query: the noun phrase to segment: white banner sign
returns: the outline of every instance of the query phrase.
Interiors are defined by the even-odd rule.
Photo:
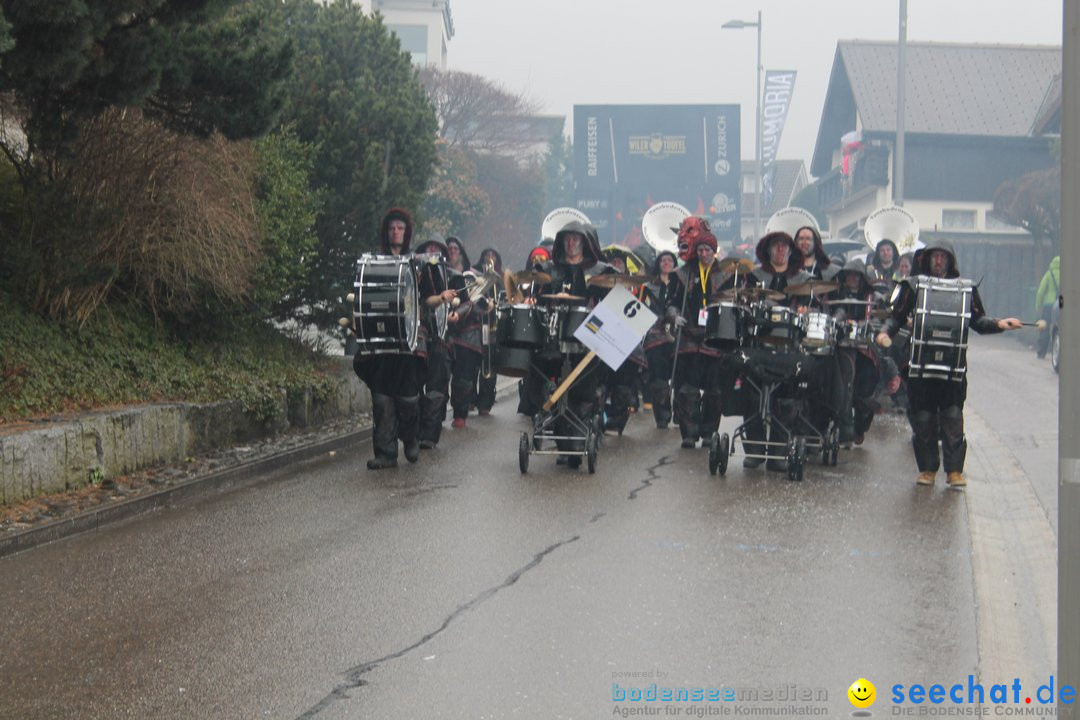
[[[774,170],[772,164],[775,159],[794,87],[796,71],[766,70],[762,103],[762,125],[761,154],[763,181],[762,208],[766,207],[771,201],[773,186],[772,182]]]
[[[624,287],[617,285],[607,295],[604,300],[593,309],[574,333],[575,337],[591,350],[595,351],[602,361],[613,369],[618,369],[657,320],[657,316]]]

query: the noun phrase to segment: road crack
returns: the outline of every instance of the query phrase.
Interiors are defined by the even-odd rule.
[[[457,619],[493,597],[499,592],[513,585],[526,573],[538,566],[546,556],[563,546],[581,539],[580,534],[551,545],[535,555],[531,561],[511,574],[501,583],[482,592],[453,611],[441,624],[437,629],[427,634],[409,646],[374,660],[363,662],[343,672],[345,681],[335,687],[329,694],[296,719],[303,720],[314,717],[338,701],[349,697],[348,692],[359,688],[367,684],[363,677],[368,672],[384,663],[401,657],[425,645],[444,631]]]
[[[647,469],[648,476],[643,480],[642,484],[630,492],[628,499],[633,500],[637,498],[638,493],[650,487],[653,481],[661,478],[656,471],[660,468],[666,465],[671,464],[670,460],[670,456],[662,456],[656,464]]]

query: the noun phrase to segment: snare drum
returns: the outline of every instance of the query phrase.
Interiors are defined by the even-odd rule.
[[[518,348],[534,349],[542,346],[546,338],[546,323],[543,310],[533,305],[521,304],[515,304],[501,309],[497,329],[497,345]]]
[[[825,313],[810,311],[802,316],[802,320],[805,334],[801,341],[803,347],[809,354],[830,354],[836,343],[837,328],[835,318]]]
[[[365,254],[357,262],[356,278],[354,282],[355,296],[353,311],[353,329],[357,339],[357,353],[364,355],[397,353],[408,354],[416,350],[419,321],[419,304],[415,274],[410,258],[406,256],[378,255]]]
[[[589,313],[589,309],[583,306],[563,306],[558,308],[559,320],[559,338],[561,342],[570,343],[580,343],[574,334],[577,329],[582,324]]]
[[[742,341],[743,309],[734,303],[723,302],[718,304],[708,306],[705,330],[704,344],[711,348],[723,350],[732,350],[740,346]]]
[[[804,333],[798,314],[791,308],[784,306],[774,306],[758,305],[753,308],[753,317],[755,328],[755,336],[758,343],[768,346],[783,348],[796,346]]]

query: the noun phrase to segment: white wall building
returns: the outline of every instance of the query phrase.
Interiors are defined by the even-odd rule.
[[[454,27],[449,0],[360,0],[360,4],[366,12],[378,12],[383,16],[384,24],[397,35],[404,50],[411,53],[414,65],[435,65],[445,71],[447,64],[447,45],[454,34]]]

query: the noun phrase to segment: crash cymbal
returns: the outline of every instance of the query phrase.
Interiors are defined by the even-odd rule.
[[[734,288],[723,291],[720,295],[721,299],[730,300],[734,300],[738,299],[751,301],[764,300],[781,300],[785,299],[784,293],[760,287],[748,287],[744,288]]]
[[[871,305],[876,302],[872,300],[846,299],[822,299],[823,304],[844,305]]]
[[[726,273],[733,273],[737,270],[741,273],[751,272],[754,268],[754,262],[748,258],[738,257],[728,257],[718,261],[719,271]]]
[[[587,281],[587,284],[594,287],[611,288],[617,284],[629,287],[635,287],[650,281],[652,277],[644,275],[608,273],[591,276]]]
[[[839,286],[838,282],[827,281],[816,279],[812,279],[805,282],[787,287],[785,292],[788,296],[799,295],[822,294],[836,290]]]
[[[551,276],[545,273],[527,270],[517,272],[513,277],[518,284],[533,283],[543,284],[551,282]]]
[[[564,293],[559,293],[555,294],[543,294],[539,296],[543,299],[550,300],[557,300],[573,302],[585,302],[587,298]]]

